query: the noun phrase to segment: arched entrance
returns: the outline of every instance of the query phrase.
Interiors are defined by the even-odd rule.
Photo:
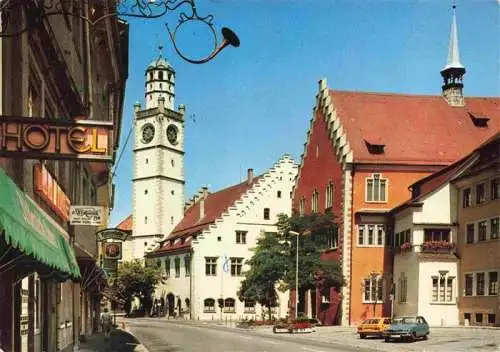
[[[167,305],[167,311],[168,317],[172,316],[173,318],[175,311],[175,298],[174,294],[170,293],[166,295]]]

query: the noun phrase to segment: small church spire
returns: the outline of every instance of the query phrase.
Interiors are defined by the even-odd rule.
[[[441,75],[444,79],[444,83],[442,87],[442,95],[447,100],[449,105],[454,106],[464,106],[463,87],[463,82],[462,84],[463,76],[466,71],[464,66],[460,62],[456,17],[456,7],[455,0],[453,0],[452,11],[452,21],[449,40],[447,63],[441,71]]]
[[[451,67],[460,68],[464,68],[460,61],[458,42],[457,28],[456,21],[456,8],[455,1],[453,1],[452,10],[452,22],[449,41],[448,56],[447,63],[444,69]]]

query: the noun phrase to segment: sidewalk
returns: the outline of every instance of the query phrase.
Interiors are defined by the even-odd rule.
[[[147,352],[147,349],[128,331],[120,329],[114,329],[109,340],[105,340],[104,333],[98,333],[89,337],[86,342],[81,344],[79,351],[82,352]]]

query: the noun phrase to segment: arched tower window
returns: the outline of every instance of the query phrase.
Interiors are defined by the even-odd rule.
[[[150,72],[149,75],[149,80],[153,80],[154,76],[153,78],[153,72]]]
[[[163,80],[163,71],[159,71],[158,75],[158,79],[161,80]]]

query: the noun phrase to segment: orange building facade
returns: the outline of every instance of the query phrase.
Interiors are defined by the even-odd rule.
[[[299,311],[319,319],[325,324],[355,325],[366,318],[377,316],[392,316],[393,264],[393,233],[389,211],[412,197],[410,185],[459,159],[498,130],[498,118],[496,98],[467,98],[464,105],[458,106],[440,96],[431,96],[335,91],[328,88],[325,79],[319,82],[319,90],[293,194],[293,207],[295,212],[303,214],[331,211],[339,227],[338,235],[329,242],[335,244],[324,250],[323,259],[338,260],[341,264],[346,284],[339,292],[334,288],[325,296],[319,292],[300,292]],[[487,126],[478,126],[475,115],[488,116],[491,120]]]

